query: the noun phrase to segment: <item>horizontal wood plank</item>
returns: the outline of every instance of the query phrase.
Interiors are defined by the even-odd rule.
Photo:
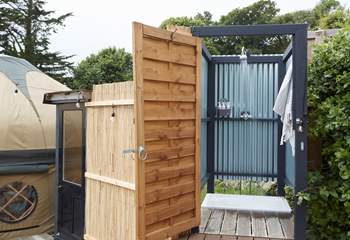
[[[168,83],[175,83],[184,85],[188,85],[194,87],[195,85],[195,73],[194,70],[196,69],[191,66],[179,65],[175,64],[171,64],[172,67],[169,70],[169,63],[154,60],[146,59],[143,68],[144,77],[147,82],[161,83],[167,84]]]
[[[85,177],[88,179],[90,179],[102,182],[120,187],[135,191],[135,188],[136,190],[135,184],[127,182],[112,178],[98,175],[93,173],[85,172]]]
[[[97,101],[89,102],[85,103],[85,107],[97,107],[112,106],[110,107],[117,106],[132,105],[134,104],[134,100],[132,99],[122,99],[118,100],[111,100]]]
[[[147,59],[173,63],[178,64],[192,66],[196,66],[196,59],[194,54],[195,52],[195,48],[191,46],[186,47],[182,46],[177,46],[176,44],[164,42],[165,41],[159,41],[155,39],[149,38],[145,38],[143,44],[143,57]]]
[[[168,208],[164,208],[160,209],[157,211],[146,214],[146,225],[149,225],[159,221],[173,217],[189,211],[190,210],[194,209],[195,205],[194,199],[190,199],[185,199],[185,201],[181,201],[175,204],[171,204]]]
[[[185,157],[177,158],[161,161],[147,161],[146,164],[146,173],[151,171],[165,167],[176,166],[192,164],[194,161],[194,156],[189,156]]]
[[[166,31],[162,29],[156,28],[151,26],[143,25],[143,31],[144,35],[150,36],[154,38],[159,38],[159,39],[171,41],[183,44],[191,45],[192,46],[196,46],[196,38],[182,34],[170,32],[171,31]]]
[[[167,199],[181,195],[187,193],[194,192],[195,190],[194,185],[195,187],[194,180],[185,184],[177,185],[165,188],[152,192],[146,193],[145,200],[147,205],[148,204],[157,201]]]
[[[193,164],[182,166],[175,166],[163,168],[151,171],[146,173],[146,183],[163,180],[171,178],[182,177],[182,176],[193,175],[195,170],[194,167],[195,169],[194,162]]]
[[[147,131],[147,128],[145,131],[145,141],[147,142],[151,141],[166,140],[176,139],[187,138],[194,138],[195,134],[195,128],[187,128],[175,127],[171,128],[167,127],[166,128],[158,129],[154,129]]]
[[[148,157],[146,161],[146,162],[163,161],[167,160],[180,158],[189,156],[193,156],[195,149],[195,145],[189,145],[191,146],[177,147],[171,147],[160,150],[149,151],[148,153]],[[146,146],[146,151],[147,149],[147,144]]]
[[[170,226],[151,232],[147,233],[146,236],[146,240],[153,240],[166,239],[170,237],[168,236],[173,236],[177,234],[193,227],[197,224],[196,223],[195,219],[192,218],[185,221],[176,223],[170,227]]]
[[[145,119],[146,121],[153,120],[163,120],[186,119],[194,119],[195,117],[194,108],[195,110],[195,105],[194,103],[182,102],[183,103],[175,102],[145,102],[144,105],[144,109]]]
[[[144,80],[144,101],[155,101],[178,102],[195,102],[195,86],[186,84],[171,83],[165,82],[154,81]]]
[[[162,151],[162,149],[167,148],[185,147],[190,146],[195,144],[195,140],[192,136],[192,138],[183,138],[173,139],[167,140],[169,139],[164,139],[156,141],[147,141],[145,144],[146,147],[148,152]]]

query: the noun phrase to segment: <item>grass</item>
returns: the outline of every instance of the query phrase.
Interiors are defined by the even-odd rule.
[[[219,180],[215,180],[215,193],[233,194],[246,195],[276,195],[276,189],[277,185],[276,182],[267,181],[269,182],[262,181],[258,181],[236,180],[221,180],[217,179]],[[207,192],[207,188],[205,184],[202,189],[201,194],[201,201],[203,201]]]

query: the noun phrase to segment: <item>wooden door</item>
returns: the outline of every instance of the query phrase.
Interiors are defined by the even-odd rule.
[[[94,86],[92,94],[92,101],[84,105],[87,107],[87,146],[86,151],[87,155],[85,176],[86,180],[85,235],[85,240],[135,240],[136,236],[135,215],[136,215],[135,198],[135,161],[132,152],[134,145],[134,112],[133,108],[134,96],[134,89],[132,80],[127,82],[115,83],[99,85]]]
[[[138,207],[137,216],[137,233],[138,239],[157,240],[175,236],[179,233],[200,225],[200,94],[201,52],[201,39],[151,27],[134,22],[133,27],[135,94],[136,148],[144,147],[146,155],[140,154],[137,164],[137,192],[136,203]]]

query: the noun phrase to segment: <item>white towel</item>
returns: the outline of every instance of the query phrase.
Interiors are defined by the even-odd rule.
[[[285,142],[289,142],[291,146],[293,157],[295,154],[295,132],[293,129],[292,103],[293,92],[292,70],[292,64],[287,65],[287,70],[286,74],[284,78],[278,94],[273,109],[280,117],[283,124],[282,133],[280,143],[282,146]],[[292,59],[289,60],[292,61]]]

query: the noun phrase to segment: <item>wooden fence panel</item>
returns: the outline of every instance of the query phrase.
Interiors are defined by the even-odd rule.
[[[137,185],[138,196],[137,201],[139,211],[138,218],[138,239],[157,240],[174,236],[183,231],[199,226],[200,222],[200,168],[199,163],[200,99],[201,41],[194,37],[171,32],[151,27],[134,22],[134,74],[136,99],[135,104],[137,140],[137,146],[144,146],[147,153],[147,159],[144,161],[138,160],[139,173]]]

